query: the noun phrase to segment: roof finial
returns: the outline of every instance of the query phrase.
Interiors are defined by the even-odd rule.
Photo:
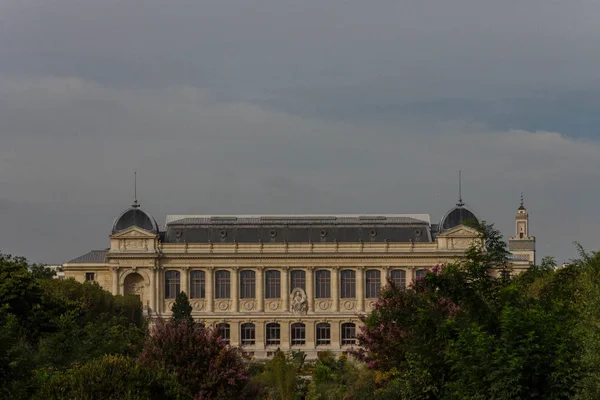
[[[461,207],[464,206],[464,203],[462,199],[462,171],[460,170],[458,171],[459,179],[459,197],[458,201],[457,206]]]
[[[133,208],[138,208],[139,206],[139,204],[137,198],[137,171],[134,171],[134,201],[132,205]]]
[[[524,206],[524,201],[523,192],[521,192],[520,202],[520,206],[519,206],[518,210],[526,210]]]

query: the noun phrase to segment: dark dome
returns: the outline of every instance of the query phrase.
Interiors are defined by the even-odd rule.
[[[458,205],[446,213],[446,215],[442,219],[440,223],[440,231],[444,231],[455,227],[459,225],[464,225],[468,221],[472,221],[479,222],[479,220],[475,214],[466,208],[462,205]]]
[[[112,234],[119,232],[134,226],[155,234],[158,234],[158,225],[152,216],[145,211],[137,207],[133,207],[121,213],[115,220],[112,230]]]

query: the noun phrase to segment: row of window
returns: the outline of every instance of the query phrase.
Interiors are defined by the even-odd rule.
[[[304,323],[292,323],[290,331],[291,346],[300,346],[306,344],[306,327]],[[265,329],[265,345],[281,345],[281,328],[279,323],[267,323]],[[331,342],[331,327],[329,323],[318,323],[315,327],[315,331],[316,345],[329,345]],[[243,323],[240,328],[240,340],[242,345],[254,345],[256,342],[256,326],[252,323]],[[351,345],[355,344],[356,325],[353,323],[343,323],[341,326],[341,345]],[[230,343],[230,324],[222,323],[217,326],[221,337],[226,343]]]
[[[256,272],[251,270],[242,270],[239,275],[239,298],[244,299],[256,297]],[[230,271],[224,270],[215,271],[214,294],[215,299],[226,299],[231,297],[231,283]],[[281,297],[281,273],[277,270],[266,270],[264,281],[264,296],[268,299]],[[327,270],[318,270],[314,273],[315,280],[314,284],[315,298],[331,298],[331,272]],[[356,298],[356,272],[352,270],[341,270],[340,275],[340,298]],[[206,298],[206,281],[205,272],[197,270],[190,273],[190,286],[189,294],[190,298]],[[381,271],[372,269],[366,271],[365,280],[365,297],[370,298],[378,297],[381,289]],[[165,271],[165,299],[175,298],[180,291],[180,271]],[[306,289],[306,271],[293,269],[290,273],[290,292],[297,288]],[[397,287],[406,288],[406,271],[394,268],[390,273],[390,279]],[[426,270],[418,270],[416,274],[417,278],[424,276]]]

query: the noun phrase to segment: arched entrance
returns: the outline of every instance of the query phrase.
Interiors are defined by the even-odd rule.
[[[127,296],[128,294],[137,296],[142,304],[144,304],[143,287],[144,289],[144,278],[138,273],[130,273],[125,277],[124,284],[124,292]]]

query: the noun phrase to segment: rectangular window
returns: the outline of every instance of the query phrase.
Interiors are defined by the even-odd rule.
[[[221,337],[226,344],[230,344],[230,325],[225,323],[220,323],[222,324],[218,324],[217,329],[218,327],[220,337]]]
[[[374,298],[378,297],[380,292],[381,286],[381,275],[380,271],[376,270],[368,270],[366,273],[366,298]]]
[[[355,271],[351,270],[342,270],[341,273],[341,283],[340,281],[341,289],[341,298],[356,298],[356,275]]]
[[[390,275],[390,279],[394,284],[397,288],[404,289],[406,288],[406,274],[404,270],[400,270],[396,269],[391,271]]]
[[[240,298],[243,299],[251,298],[255,298],[255,283],[256,279],[255,276],[255,272],[250,270],[245,270],[240,272]]]
[[[265,276],[265,283],[266,281],[265,290],[265,298],[269,299],[272,298],[280,298],[281,291],[280,278],[280,272],[275,270],[267,270]]]
[[[251,323],[246,323],[241,325],[241,341],[242,345],[254,345],[255,343],[255,325]]]
[[[215,298],[220,299],[226,299],[230,298],[230,271],[220,270],[215,272]]]
[[[330,335],[330,324],[328,323],[319,323],[316,327],[317,345],[329,345],[331,340]]]
[[[294,289],[299,288],[303,289],[302,290],[306,291],[306,272],[302,270],[292,270],[290,276],[290,294]]]
[[[177,271],[165,271],[165,299],[174,299],[180,292],[180,273]]]
[[[315,280],[315,298],[331,298],[330,285],[330,272],[327,270],[318,270],[315,274],[316,279]]]
[[[95,274],[92,272],[86,272],[85,276],[85,280],[88,281],[93,281],[95,280],[94,277]]]
[[[342,325],[342,345],[354,345],[356,341],[355,337],[355,333],[356,329],[354,323],[345,323],[343,324]]]
[[[279,345],[280,343],[280,325],[277,323],[270,323],[266,325],[266,344],[269,345]]]
[[[205,271],[192,271],[190,275],[190,298],[206,298],[205,287]]]
[[[305,345],[306,341],[306,335],[305,324],[301,323],[294,323],[291,327],[291,333],[292,345]]]

